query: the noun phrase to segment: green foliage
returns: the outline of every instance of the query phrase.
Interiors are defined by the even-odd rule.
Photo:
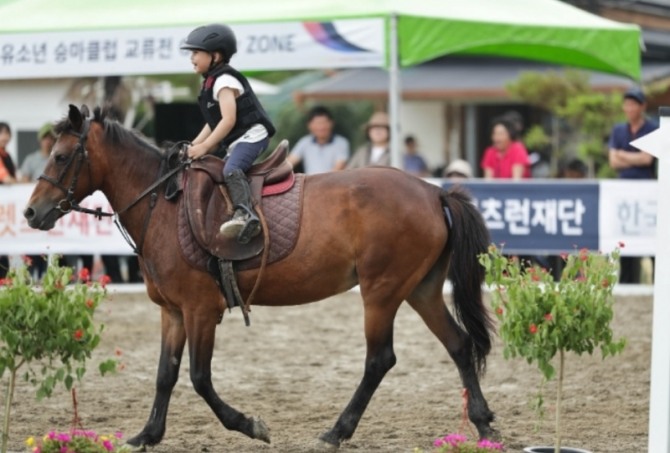
[[[589,80],[587,73],[576,70],[567,70],[563,72],[553,71],[540,72],[526,71],[521,73],[516,81],[509,83],[506,87],[509,93],[531,105],[542,108],[547,111],[552,112],[561,107],[565,106],[572,97],[590,91]]]
[[[626,344],[624,339],[614,340],[610,323],[613,317],[613,302],[612,291],[617,279],[619,252],[618,247],[610,254],[591,253],[584,248],[575,254],[565,255],[566,264],[560,280],[556,283],[548,271],[537,266],[527,267],[517,259],[504,256],[501,249],[491,245],[488,254],[481,255],[479,259],[486,270],[486,281],[492,291],[491,302],[499,322],[499,332],[504,344],[504,354],[506,358],[519,356],[537,365],[546,379],[550,380],[556,375],[552,360],[559,351],[591,354],[599,347],[603,358],[620,353]]]
[[[554,115],[556,119],[553,123],[551,132],[545,136],[548,142],[552,142],[552,168],[556,168],[557,160],[565,155],[575,155],[586,161],[591,168],[595,168],[598,177],[613,177],[615,172],[608,166],[608,157],[605,140],[614,124],[622,120],[623,116],[621,110],[622,97],[620,93],[605,94],[593,91],[589,83],[589,77],[587,73],[575,70],[567,70],[561,73],[555,71],[541,72],[523,72],[517,80],[507,85],[508,91],[514,96],[529,104],[540,108]],[[537,149],[531,144],[534,139],[545,140],[538,131],[526,138],[528,149]],[[558,120],[569,126],[567,132],[561,128]]]
[[[73,279],[72,268],[60,267],[53,263],[48,266],[41,288],[35,287],[25,266],[13,269],[5,280],[0,296],[0,379],[6,371],[13,372],[25,364],[24,378],[37,387],[38,400],[51,394],[55,386],[62,382],[69,391],[75,380],[81,380],[86,371],[85,364],[99,343],[103,326],[93,323],[93,314],[106,294],[99,284],[83,283],[69,285]],[[101,363],[100,372],[106,372],[115,368],[115,361]]]
[[[83,269],[78,276],[79,283],[70,284],[75,280],[72,269],[68,267],[59,267],[53,259],[48,266],[40,287],[35,285],[25,265],[11,270],[6,279],[0,280],[0,380],[8,373],[9,381],[4,392],[6,399],[2,438],[3,452],[7,445],[11,402],[18,371],[24,367],[23,378],[36,387],[36,395],[38,399],[50,396],[57,385],[62,383],[69,391],[76,381],[81,381],[86,371],[86,363],[93,351],[99,344],[103,326],[94,324],[93,315],[105,295],[104,285],[108,282],[108,276],[103,276],[100,283],[90,283],[88,270]],[[102,374],[116,370],[116,361],[108,360],[100,364],[99,369]]]
[[[545,148],[551,144],[550,138],[545,132],[543,128],[539,125],[532,125],[528,130],[524,136],[523,141],[526,147],[530,150],[540,150]]]

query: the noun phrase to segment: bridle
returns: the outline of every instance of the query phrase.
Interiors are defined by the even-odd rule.
[[[57,179],[51,177],[43,173],[38,178],[46,181],[64,192],[65,198],[61,199],[51,210],[57,210],[64,215],[72,211],[81,212],[85,214],[91,214],[100,221],[104,217],[113,217],[115,224],[126,241],[137,255],[141,256],[141,252],[152,211],[156,204],[158,196],[156,189],[164,182],[190,164],[191,159],[181,160],[179,164],[166,173],[162,174],[167,162],[166,158],[162,159],[158,174],[157,180],[146,189],[124,208],[115,212],[104,212],[101,207],[91,209],[81,206],[76,200],[74,195],[83,164],[86,163],[89,175],[89,193],[92,193],[91,182],[91,165],[85,145],[90,128],[91,120],[85,119],[83,123],[81,132],[67,131],[79,139],[73,152],[64,167],[60,172]],[[143,227],[139,242],[135,244],[124,226],[120,223],[119,216],[138,204],[146,195],[150,195],[149,208],[145,216]],[[65,187],[63,179],[74,164],[73,176],[69,187]]]

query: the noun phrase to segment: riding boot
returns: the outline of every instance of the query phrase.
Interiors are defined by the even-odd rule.
[[[245,244],[260,233],[260,222],[253,208],[250,187],[246,176],[243,171],[238,169],[224,176],[224,180],[226,185],[235,210],[232,218],[220,226],[220,234],[227,237],[236,237],[239,243]]]

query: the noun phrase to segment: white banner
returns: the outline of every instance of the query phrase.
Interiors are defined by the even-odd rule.
[[[33,190],[33,184],[17,184],[8,186],[0,185],[0,254],[9,255],[53,253],[66,254],[127,254],[132,252],[109,216],[97,221],[92,215],[73,212],[60,219],[53,230],[47,232],[35,230],[29,227],[22,213]],[[600,250],[608,253],[621,241],[626,245],[621,251],[624,256],[651,256],[655,255],[656,233],[657,191],[658,185],[656,181],[604,180],[599,182],[597,243]],[[100,207],[107,212],[111,212],[111,207],[102,193],[97,192],[82,202],[83,206],[93,209]],[[566,184],[556,180],[554,192],[558,194],[566,192],[562,189]],[[523,237],[531,248],[537,241],[532,233]],[[573,242],[578,246],[583,245],[577,234]]]
[[[170,28],[12,34],[0,35],[0,79],[67,77],[118,75],[191,73],[190,53],[179,48],[193,27],[174,27]],[[384,23],[382,18],[342,20],[327,22],[293,22],[233,25],[238,44],[238,51],[230,63],[239,70],[280,70],[318,68],[364,67],[384,67]]]
[[[600,250],[607,252],[613,249],[619,241],[626,245],[621,251],[622,255],[635,256],[654,256],[656,243],[656,226],[658,191],[658,183],[654,180],[604,180],[600,182],[599,211],[599,238]]]
[[[100,220],[84,213],[72,212],[58,220],[54,228],[48,232],[32,229],[22,215],[35,185],[30,184],[16,184],[8,186],[0,186],[0,254],[7,255],[38,254],[69,254],[90,253],[113,254],[132,254],[132,250],[120,234],[111,217],[104,217]],[[81,202],[82,206],[93,209],[100,207],[106,212],[111,212],[111,207],[102,192],[96,192]]]

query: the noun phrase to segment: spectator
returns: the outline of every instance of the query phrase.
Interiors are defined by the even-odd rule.
[[[55,143],[56,137],[51,123],[46,123],[39,130],[37,136],[40,148],[27,156],[24,160],[19,171],[19,181],[25,183],[37,181],[40,175],[42,175],[47,163],[51,149]],[[31,275],[39,280],[46,271],[48,258],[44,255],[28,255],[29,261],[28,269]]]
[[[369,166],[390,166],[390,151],[389,147],[390,137],[390,125],[388,115],[384,112],[375,112],[365,126],[365,132],[367,143],[359,148],[348,163],[346,168],[359,168]]]
[[[489,179],[513,179],[518,180],[524,178],[528,178],[530,175],[528,154],[523,144],[517,140],[517,135],[516,130],[510,122],[501,118],[499,118],[493,121],[492,136],[492,145],[485,150],[484,155],[481,161],[481,167],[484,172],[484,178]]]
[[[406,149],[403,158],[403,170],[418,177],[426,177],[430,174],[426,163],[422,156],[418,152],[418,146],[416,140],[413,135],[408,135],[404,140]]]
[[[40,148],[27,156],[24,160],[19,171],[20,176],[19,181],[24,183],[37,181],[38,177],[43,173],[47,163],[51,149],[55,143],[56,137],[51,123],[46,123],[39,129],[37,136]]]
[[[585,179],[588,175],[588,168],[586,164],[581,160],[576,157],[568,162],[562,170],[560,178],[571,179]]]
[[[646,100],[644,93],[638,88],[631,88],[624,95],[622,108],[626,118],[626,122],[614,125],[609,140],[609,164],[617,172],[620,179],[655,179],[655,160],[653,156],[632,146],[630,142],[655,130],[659,126],[645,116]],[[639,257],[621,257],[620,264],[620,283],[639,283],[640,279],[641,261]]]
[[[323,106],[315,106],[310,110],[307,120],[307,126],[310,134],[301,138],[296,144],[287,159],[295,166],[302,161],[306,174],[312,174],[323,173],[343,169],[349,157],[350,147],[348,140],[342,136],[334,133],[334,123],[332,115],[329,109]]]
[[[11,139],[11,128],[6,122],[0,122],[0,184],[10,184],[15,182],[16,170],[13,161],[6,148]],[[0,257],[0,278],[5,278],[9,269],[9,257],[4,255]]]
[[[464,160],[460,159],[456,159],[450,163],[447,167],[444,172],[444,177],[455,180],[468,179],[472,178],[472,168],[468,162]]]

